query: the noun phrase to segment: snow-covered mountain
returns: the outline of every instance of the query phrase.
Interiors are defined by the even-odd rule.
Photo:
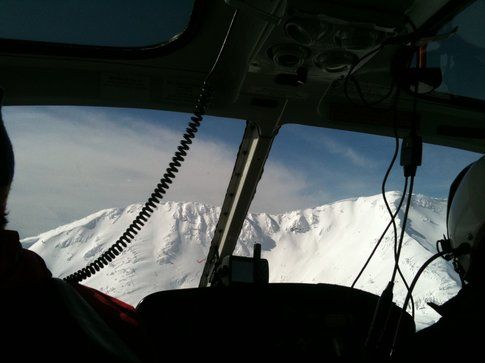
[[[235,254],[251,255],[254,242],[262,243],[263,257],[269,260],[271,282],[294,282],[351,284],[389,221],[389,217],[381,195],[340,201],[315,208],[275,215],[264,214],[250,214],[245,221]],[[136,305],[145,295],[155,291],[197,286],[219,214],[220,208],[194,203],[167,202],[161,205],[133,243],[115,260],[101,272],[84,283]],[[69,224],[21,241],[28,247],[42,256],[55,276],[65,276],[84,266],[95,258],[118,238],[140,210],[141,205],[132,205],[124,209],[106,209]],[[419,267],[435,252],[435,243],[445,232],[446,201],[415,194],[406,228],[401,267],[409,283]],[[416,305],[416,320],[419,328],[428,325],[439,317],[427,306],[426,301],[442,303],[456,294],[459,289],[459,279],[449,262],[439,260],[432,264],[421,277],[414,294]],[[389,281],[394,262],[393,251],[393,235],[392,228],[356,287],[379,295]],[[395,290],[395,301],[401,305],[406,292],[402,282],[398,281]],[[388,198],[392,206],[397,206],[402,194],[398,192],[388,192]],[[403,216],[401,211],[396,224],[401,225]]]

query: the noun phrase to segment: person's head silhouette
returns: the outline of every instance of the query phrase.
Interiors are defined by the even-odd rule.
[[[0,87],[0,229],[3,229],[7,223],[6,218],[6,203],[8,194],[13,177],[14,171],[14,158],[12,146],[3,122],[1,114],[1,107],[3,100],[4,92]]]

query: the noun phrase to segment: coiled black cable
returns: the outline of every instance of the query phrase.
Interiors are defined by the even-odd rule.
[[[222,45],[217,57],[208,74],[204,82],[194,110],[193,115],[184,135],[172,159],[163,176],[151,195],[140,211],[137,216],[117,241],[97,259],[83,268],[64,278],[64,281],[71,283],[78,283],[90,277],[105,267],[121,253],[133,240],[142,228],[148,221],[170,187],[187,155],[191,145],[205,114],[213,94],[213,90],[208,81],[211,77],[216,67],[220,60],[238,13],[237,9],[234,12]]]
[[[63,279],[70,283],[78,283],[93,275],[109,264],[114,259],[130,244],[141,229],[148,221],[170,187],[187,155],[193,140],[200,126],[212,93],[210,87],[204,82],[202,89],[195,108],[194,113],[183,137],[163,176],[151,195],[140,211],[137,216],[121,236],[114,244],[92,263]]]

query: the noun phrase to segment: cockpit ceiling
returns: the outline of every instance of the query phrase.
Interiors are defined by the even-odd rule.
[[[64,54],[58,49],[50,51],[39,45],[31,48],[17,47],[10,43],[0,48],[0,85],[7,90],[6,105],[90,105],[163,109],[190,113],[202,83],[217,54],[235,7],[239,8],[233,34],[212,82],[215,90],[213,103],[209,109],[209,114],[257,122],[263,129],[270,130],[278,126],[275,121],[341,129],[392,136],[392,115],[388,109],[391,101],[382,102],[381,111],[352,105],[342,93],[342,80],[354,62],[390,37],[411,32],[414,26],[432,32],[440,22],[463,9],[467,2],[452,0],[417,1],[409,0],[329,0],[325,1],[307,0],[272,1],[200,0],[195,2],[200,9],[196,30],[183,46],[159,54],[152,52],[112,54],[103,57],[103,52],[68,52]],[[461,98],[451,100],[421,97],[418,108],[420,113],[420,131],[427,142],[485,152],[485,129],[483,103]],[[390,64],[400,46],[392,45],[381,50],[358,70],[363,89],[373,98],[385,95],[392,81]],[[397,121],[399,130],[404,133],[409,126],[413,95],[402,92]]]

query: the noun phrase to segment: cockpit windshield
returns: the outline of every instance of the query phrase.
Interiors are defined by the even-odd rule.
[[[25,247],[31,248],[43,257],[54,276],[65,277],[95,259],[121,236],[159,181],[181,138],[190,115],[180,113],[149,110],[89,107],[22,107],[4,107],[2,114],[14,148],[16,159],[16,170],[8,203],[8,229],[18,230]],[[87,280],[87,284],[134,304],[150,292],[197,286],[210,242],[212,238],[244,128],[244,121],[207,116],[204,120],[189,151],[190,156],[178,171],[176,180],[143,230],[120,258],[112,262],[110,268]]]
[[[390,221],[381,192],[383,178],[392,156],[395,144],[392,138],[345,131],[289,124],[281,128],[267,163],[270,172],[264,174],[252,205],[253,214],[248,214],[248,221],[243,228],[235,254],[251,256],[253,244],[259,241],[262,245],[262,256],[269,261],[270,282],[328,283],[349,286],[379,294],[387,282],[394,263],[394,236],[392,227],[387,230],[372,260],[358,279],[359,272]],[[435,252],[435,242],[446,234],[446,203],[450,184],[463,168],[479,158],[481,154],[424,143],[422,164],[418,169],[405,235],[401,268],[406,279],[410,279],[425,260]],[[440,317],[428,306],[427,302],[443,303],[456,294],[461,284],[451,265],[442,259],[432,266],[415,292],[416,323],[419,329],[436,321]],[[386,184],[386,197],[393,211],[403,199],[405,179],[398,160]],[[395,299],[402,302],[407,291],[400,278],[395,287]],[[396,217],[398,229],[403,225],[403,209]],[[273,194],[273,198],[268,201],[267,194]]]

